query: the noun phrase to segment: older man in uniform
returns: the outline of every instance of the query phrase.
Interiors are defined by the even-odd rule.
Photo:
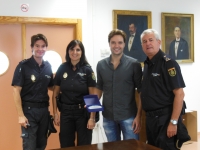
[[[146,128],[148,144],[156,146],[165,150],[176,150],[178,149],[175,141],[177,141],[177,131],[184,129],[186,129],[182,123],[180,116],[183,104],[184,93],[183,89],[185,85],[181,72],[180,68],[176,61],[170,58],[164,53],[160,50],[160,46],[161,42],[157,31],[153,29],[146,29],[141,35],[141,39],[143,50],[147,57],[144,63],[144,68],[142,86],[141,94],[142,106],[146,113]],[[187,134],[187,130],[183,132]]]
[[[13,79],[12,84],[14,92],[14,99],[17,110],[18,116],[18,121],[21,126],[22,132],[21,136],[23,140],[23,150],[44,150],[47,144],[47,136],[49,117],[49,112],[48,108],[49,104],[48,87],[51,88],[53,85],[53,76],[51,66],[48,62],[43,60],[43,57],[46,51],[48,44],[47,40],[45,36],[41,34],[31,36],[31,48],[33,54],[31,58],[21,61],[17,66],[15,70]]]

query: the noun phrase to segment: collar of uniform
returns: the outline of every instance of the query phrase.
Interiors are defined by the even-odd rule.
[[[79,61],[75,66],[78,70],[79,69],[81,65]],[[71,60],[69,64],[71,69],[73,69],[74,66],[72,65]]]
[[[32,63],[36,66],[38,66],[38,64],[35,60],[33,56],[33,54],[31,58],[30,57],[31,63]],[[42,64],[41,67],[45,66],[44,60],[42,60]]]
[[[124,62],[126,59],[125,60],[125,55],[123,53],[122,56],[120,59],[120,63]],[[111,61],[112,56],[111,54],[108,60],[109,62],[107,63],[112,64]]]
[[[147,60],[146,58],[145,63],[150,64],[154,64],[158,61],[160,57],[162,57],[164,53],[160,50],[159,50],[155,56],[150,60],[149,59],[147,56]]]

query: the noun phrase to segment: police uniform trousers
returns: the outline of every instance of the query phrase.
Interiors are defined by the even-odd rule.
[[[47,134],[48,130],[49,114],[48,106],[45,105],[44,107],[36,106],[36,107],[26,104],[28,105],[23,106],[23,111],[26,118],[27,118],[30,125],[31,126],[27,126],[27,128],[21,127],[22,131],[22,135],[21,136],[23,140],[23,150],[44,150],[47,144]],[[38,104],[37,102],[36,104]]]
[[[60,131],[59,136],[61,148],[75,146],[75,134],[77,131],[77,146],[84,145],[90,145],[92,140],[92,130],[87,128],[88,118],[87,114],[86,116],[87,110],[83,107],[83,105],[81,109],[68,105],[62,104],[62,106],[60,118]]]
[[[177,150],[176,145],[176,135],[170,138],[167,137],[167,128],[170,122],[172,112],[172,108],[170,107],[164,109],[148,112],[146,112],[146,132],[148,144],[161,148],[164,150]]]

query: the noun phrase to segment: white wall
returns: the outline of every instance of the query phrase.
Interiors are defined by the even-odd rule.
[[[152,11],[152,27],[157,30],[161,33],[161,12],[185,13],[194,14],[194,29],[195,33],[200,33],[200,17],[200,10],[199,12],[200,1],[190,1],[182,0],[181,2],[178,0],[156,0],[152,1],[144,0],[140,1],[136,0],[34,0],[36,1],[28,0],[19,0],[15,1],[11,0],[0,0],[0,16],[16,16],[39,17],[62,18],[78,18],[82,19],[83,27],[83,42],[86,48],[86,54],[90,63],[92,64],[94,70],[95,70],[96,64],[100,59],[100,49],[108,48],[108,44],[107,39],[108,34],[112,29],[112,10],[116,9],[121,10]],[[200,56],[200,45],[197,43],[200,38],[200,34],[194,34],[194,40],[195,62],[186,64],[180,64],[182,71],[183,76],[187,87],[185,89],[185,98],[187,105],[188,109],[200,111],[200,108],[198,104],[199,97],[199,93],[200,78],[199,80],[200,72],[198,71],[198,64],[200,64],[200,59],[197,57]],[[20,5],[24,3],[29,4],[29,12],[21,12]],[[198,127],[198,132],[200,132],[200,123]],[[196,71],[195,67],[197,67]]]

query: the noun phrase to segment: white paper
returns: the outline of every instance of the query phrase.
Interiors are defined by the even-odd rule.
[[[102,108],[102,106],[96,105],[91,105],[93,106],[89,106],[88,109],[97,109]]]

